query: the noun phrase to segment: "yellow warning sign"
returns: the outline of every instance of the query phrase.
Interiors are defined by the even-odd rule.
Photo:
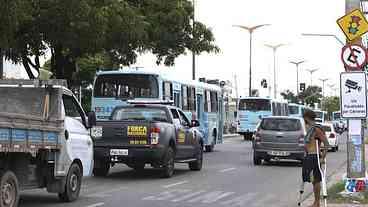
[[[337,23],[344,33],[348,40],[352,41],[359,37],[360,37],[367,32],[368,32],[368,23],[363,13],[358,9],[356,9],[337,20]]]
[[[147,127],[143,126],[128,126],[127,131],[127,135],[130,136],[146,136],[147,134]]]

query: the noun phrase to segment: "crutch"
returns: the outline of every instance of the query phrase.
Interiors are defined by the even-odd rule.
[[[322,168],[319,155],[320,151],[318,140],[316,140],[317,153],[317,157],[319,170],[321,174],[322,182],[322,194],[324,202],[324,207],[327,207],[327,189],[326,176],[327,168],[326,157],[325,155],[324,162],[324,166],[322,171]]]
[[[299,197],[298,206],[301,206],[302,200],[302,196],[304,192],[305,181],[304,183],[302,180],[302,183],[300,187],[299,193]]]

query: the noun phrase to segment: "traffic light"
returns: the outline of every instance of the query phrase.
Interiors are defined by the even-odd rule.
[[[300,91],[304,92],[306,88],[306,84],[304,83],[300,83]]]
[[[262,79],[261,84],[261,85],[263,88],[267,88],[267,80],[266,79]]]

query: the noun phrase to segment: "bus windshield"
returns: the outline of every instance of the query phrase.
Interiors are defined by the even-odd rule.
[[[94,88],[94,97],[108,97],[131,98],[158,98],[158,81],[154,75],[136,74],[115,74],[111,75],[99,75],[96,80]]]
[[[256,111],[271,111],[271,105],[270,100],[264,99],[241,99],[239,103],[239,110]]]
[[[291,115],[299,114],[299,107],[297,106],[289,105],[288,108],[290,116]]]

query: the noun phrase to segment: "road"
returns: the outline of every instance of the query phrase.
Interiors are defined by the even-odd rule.
[[[157,170],[149,168],[143,172],[137,173],[123,165],[115,166],[107,178],[97,178],[93,177],[85,179],[83,184],[80,198],[75,203],[60,203],[56,195],[47,193],[43,190],[35,190],[22,192],[20,206],[29,207],[55,207],[59,206],[68,207],[112,207],[119,206],[140,207],[144,206],[157,207],[193,207],[228,207],[245,206],[249,207],[280,206],[296,206],[301,176],[301,169],[300,164],[291,161],[287,162],[274,162],[258,166],[252,165],[252,151],[250,142],[244,142],[240,136],[226,139],[224,144],[216,146],[215,152],[205,154],[204,169],[199,172],[189,171],[186,164],[177,164],[174,177],[169,179],[161,179]],[[346,153],[345,136],[341,136],[340,141],[340,151],[328,153],[328,166],[329,174],[341,167],[345,167]],[[311,193],[311,186],[308,185],[306,194]]]

